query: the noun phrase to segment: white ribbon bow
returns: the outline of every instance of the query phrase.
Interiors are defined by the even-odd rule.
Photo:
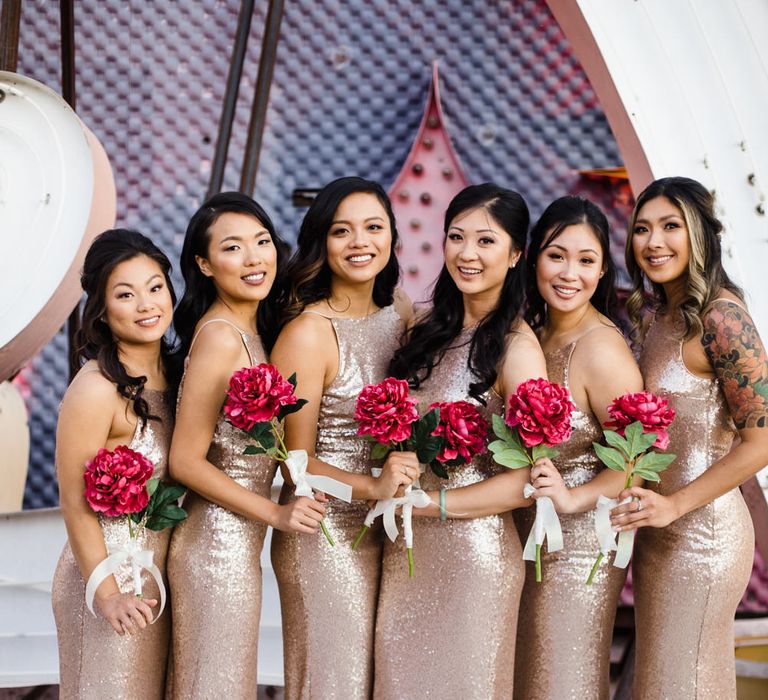
[[[327,476],[307,474],[308,456],[306,450],[292,450],[288,452],[288,456],[284,463],[288,469],[291,479],[295,486],[295,496],[304,496],[314,500],[313,490],[319,491],[349,503],[352,498],[352,487],[349,485]]]
[[[95,568],[88,580],[85,593],[87,606],[91,613],[96,616],[93,606],[94,597],[98,587],[107,577],[116,573],[123,562],[127,561],[131,564],[135,595],[141,596],[142,592],[141,570],[146,569],[152,576],[157,584],[160,594],[160,608],[152,622],[156,621],[162,613],[166,602],[166,591],[159,568],[153,563],[153,551],[142,549],[138,541],[131,539],[125,547],[110,555]]]
[[[561,526],[553,501],[548,497],[544,496],[536,499],[536,512],[535,519],[523,551],[523,560],[536,561],[536,545],[542,545],[546,539],[548,552],[554,552],[563,549],[563,539]],[[530,484],[525,484],[523,491],[524,497],[529,498],[537,490]]]
[[[385,532],[392,542],[396,541],[399,534],[395,517],[396,509],[402,505],[403,533],[407,548],[413,548],[413,538],[412,515],[413,508],[423,508],[429,506],[432,502],[426,492],[421,489],[408,486],[403,496],[394,498],[377,501],[374,507],[367,514],[364,522],[365,526],[370,527],[378,516],[382,516]]]
[[[620,502],[616,499],[612,499],[601,495],[598,498],[594,516],[595,531],[602,554],[607,557],[610,551],[617,551],[612,564],[618,568],[626,568],[631,557],[636,530],[629,530],[616,533],[610,521],[610,511],[619,505],[623,505],[632,501],[632,497],[627,497]]]

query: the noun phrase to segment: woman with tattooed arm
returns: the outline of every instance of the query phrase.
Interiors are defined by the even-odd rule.
[[[722,225],[714,215],[714,197],[698,182],[679,176],[653,181],[639,196],[630,223],[625,259],[635,287],[627,303],[637,340],[642,343],[640,365],[647,391],[666,395],[678,414],[670,430],[670,449],[678,457],[664,474],[658,489],[632,487],[620,495],[634,500],[612,510],[612,522],[621,530],[639,528],[633,563],[637,641],[634,697],[650,700],[657,698],[736,698],[732,627],[734,615],[749,579],[754,553],[754,530],[738,486],[768,463],[768,367],[764,346],[744,305],[743,294],[722,268],[720,237]],[[651,313],[641,321],[646,279],[652,288]]]

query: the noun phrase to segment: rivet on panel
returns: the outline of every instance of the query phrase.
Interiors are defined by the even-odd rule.
[[[428,137],[424,137],[422,144],[427,150],[431,150],[433,147],[434,143],[432,139]]]
[[[408,274],[413,275],[414,275],[418,274],[419,268],[418,270],[418,266],[414,265],[412,265],[408,267]]]
[[[433,114],[429,116],[427,122],[427,126],[430,128],[437,128],[439,125],[439,120],[437,116]]]
[[[398,194],[399,198],[404,201],[409,199],[409,192],[406,190],[400,190]]]
[[[410,221],[410,225],[412,229],[416,229],[417,230],[421,228],[421,221],[418,219],[413,219]]]
[[[420,196],[420,200],[423,204],[427,205],[431,203],[431,195],[427,192],[423,192]]]
[[[447,179],[451,179],[453,176],[453,169],[447,166],[442,169],[442,175]]]
[[[420,163],[415,163],[412,167],[413,174],[420,175],[423,173],[424,169],[423,165]]]
[[[428,241],[424,241],[421,245],[421,250],[425,252],[429,252],[432,248],[432,244]]]

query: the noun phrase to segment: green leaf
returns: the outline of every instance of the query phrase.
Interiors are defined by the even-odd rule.
[[[490,443],[489,448],[493,456],[494,461],[499,464],[508,468],[515,469],[530,466],[530,461],[527,454],[521,445],[509,444],[501,439]]]
[[[621,452],[628,458],[629,452],[629,446],[626,439],[613,430],[604,430],[603,432],[607,444],[617,449]]]
[[[265,454],[266,450],[265,450],[259,445],[248,445],[244,450],[243,454],[248,455],[252,455]]]
[[[624,457],[618,449],[604,446],[597,442],[593,442],[593,447],[598,458],[609,468],[616,471],[624,472],[626,468],[626,462]]]
[[[633,472],[633,476],[641,477],[647,481],[660,482],[661,479],[658,473],[652,471],[635,469]]]
[[[146,485],[147,491],[150,497],[154,494],[160,482],[160,478],[153,478],[148,481]]]
[[[437,476],[444,479],[448,479],[449,475],[444,465],[436,460],[434,460],[428,463],[433,473]]]
[[[653,445],[657,438],[657,434],[652,432],[646,433],[643,432],[643,426],[640,421],[636,421],[625,428],[625,437],[629,447],[628,456],[631,459],[642,453]]]
[[[392,451],[390,446],[379,442],[375,442],[372,446],[370,454],[370,459],[385,459],[388,454]]]
[[[282,406],[278,416],[279,420],[283,420],[286,416],[297,412],[305,405],[309,402],[305,399],[298,399],[296,403],[291,405]]]
[[[255,442],[260,442],[262,437],[266,434],[269,434],[271,431],[271,426],[270,422],[266,421],[262,421],[255,424],[247,433]]]
[[[183,520],[188,516],[185,510],[174,503],[170,504],[167,504],[154,515],[170,519],[174,519],[179,521]]]
[[[492,423],[493,433],[500,439],[506,441],[516,440],[516,437],[512,430],[508,427],[501,416],[497,414],[493,414],[492,419]]]
[[[547,457],[551,459],[558,455],[558,451],[550,446],[544,444],[540,444],[533,447],[531,451],[531,457],[534,462],[541,457]]]
[[[152,516],[147,520],[146,527],[148,530],[159,531],[169,527],[173,527],[181,521],[160,516]]]
[[[635,470],[642,469],[648,471],[659,472],[663,471],[676,459],[676,455],[671,453],[662,453],[651,451],[642,456],[636,461]]]
[[[293,372],[288,379],[287,378],[288,383],[292,385],[294,389],[296,388],[297,384],[297,372]]]
[[[131,521],[138,524],[141,520],[145,511],[147,511],[149,507],[149,503],[143,510],[129,515]]]

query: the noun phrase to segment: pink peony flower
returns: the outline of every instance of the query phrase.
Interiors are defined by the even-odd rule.
[[[657,439],[652,446],[665,451],[669,444],[669,436],[666,430],[673,421],[676,413],[673,408],[669,406],[667,400],[647,391],[624,394],[614,400],[608,409],[611,420],[605,423],[605,427],[614,430],[624,437],[626,427],[636,421],[642,422],[644,433],[653,432],[657,434]]]
[[[515,392],[509,397],[505,420],[508,426],[517,430],[524,445],[528,448],[544,443],[551,446],[567,441],[571,434],[571,414],[574,408],[568,390],[564,387],[540,378],[528,380],[520,384]]]
[[[436,407],[440,409],[440,419],[437,427],[431,434],[445,439],[445,444],[436,457],[437,461],[445,463],[460,458],[465,462],[471,461],[473,457],[486,452],[486,440],[488,432],[488,424],[475,405],[465,401],[433,403],[429,408],[431,410]]]
[[[270,421],[278,415],[282,407],[295,404],[298,400],[295,394],[293,385],[282,377],[276,367],[270,364],[263,363],[256,366],[243,368],[234,373],[230,379],[224,410],[228,421],[234,426],[247,432],[257,423]]]
[[[112,517],[135,513],[144,509],[149,501],[149,496],[146,486],[148,480],[153,476],[154,466],[144,455],[120,444],[112,452],[104,448],[99,450],[93,459],[86,463],[86,470],[84,474],[86,500],[94,511]]]
[[[407,440],[411,435],[413,422],[417,421],[419,417],[416,406],[417,400],[408,396],[409,389],[407,381],[389,377],[377,384],[367,385],[363,388],[356,402],[354,417],[360,423],[357,435],[369,435],[379,442],[385,444],[392,442],[397,443]]]

